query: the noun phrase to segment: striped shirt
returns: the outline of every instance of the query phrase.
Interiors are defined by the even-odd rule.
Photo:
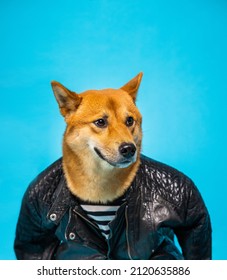
[[[86,212],[87,216],[95,222],[99,228],[103,236],[107,239],[109,238],[110,231],[109,224],[115,217],[117,211],[120,206],[121,205],[103,205],[81,204],[82,209]]]

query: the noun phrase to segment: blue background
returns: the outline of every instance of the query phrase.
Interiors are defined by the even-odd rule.
[[[213,228],[213,259],[227,259],[227,230],[226,139],[227,53],[227,2],[223,0],[178,0],[174,1],[138,0],[127,0],[43,1],[4,1],[0,2],[0,94],[1,98],[0,177],[0,259],[14,259],[13,244],[16,223],[22,196],[29,182],[41,171],[61,155],[61,141],[64,128],[64,122],[59,113],[50,85],[50,80],[57,80],[72,90],[79,92],[93,88],[120,87],[141,71],[145,72],[138,99],[138,105],[143,115],[143,153],[151,157],[180,169],[194,180],[202,194],[211,215]]]

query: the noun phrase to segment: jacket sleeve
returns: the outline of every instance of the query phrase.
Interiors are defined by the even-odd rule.
[[[192,260],[208,260],[212,258],[211,247],[211,224],[209,215],[208,211],[200,194],[193,182],[190,182],[187,191],[188,195],[188,199],[186,199],[185,221],[183,225],[175,230],[179,243],[181,246],[183,255],[185,259]]]
[[[44,227],[43,219],[41,215],[41,211],[44,212],[44,205],[40,205],[38,198],[38,194],[34,190],[34,186],[31,185],[27,190],[23,198],[19,216],[16,229],[16,235],[14,244],[14,248],[17,259],[32,260],[47,259],[51,258],[55,249],[58,244],[58,241],[54,234],[55,229],[51,228]]]

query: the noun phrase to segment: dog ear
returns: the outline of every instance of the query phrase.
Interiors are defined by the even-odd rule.
[[[61,84],[59,82],[53,81],[52,80],[51,84],[53,91],[59,106],[61,114],[65,117],[69,112],[74,111],[77,109],[80,104],[82,100],[82,99],[79,95],[74,92],[71,91],[66,88]]]
[[[135,103],[137,94],[142,78],[143,74],[141,71],[139,74],[127,83],[122,87],[120,88],[123,90],[129,93]]]

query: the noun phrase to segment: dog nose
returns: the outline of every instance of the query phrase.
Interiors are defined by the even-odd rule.
[[[132,143],[122,143],[119,148],[119,151],[121,155],[125,158],[129,159],[129,158],[133,157],[136,151],[136,146]]]

